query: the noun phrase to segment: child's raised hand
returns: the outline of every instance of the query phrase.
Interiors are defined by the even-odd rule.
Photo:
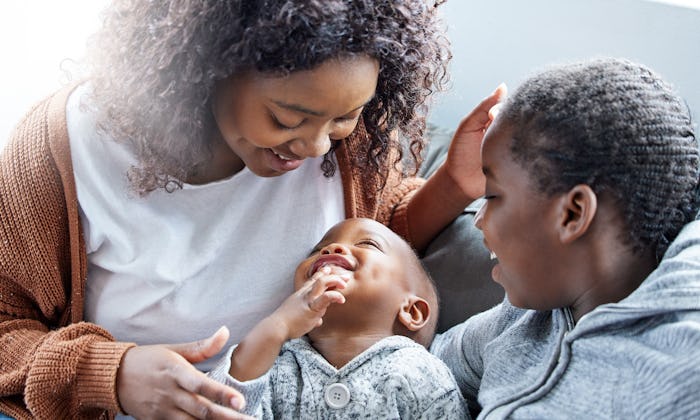
[[[343,274],[334,274],[329,266],[320,269],[298,290],[288,298],[281,305],[271,316],[277,319],[287,327],[287,339],[297,338],[302,336],[322,324],[322,318],[330,304],[335,303],[341,304],[345,302],[345,298],[340,291],[346,287],[347,277]]]
[[[466,116],[461,121],[452,139],[444,166],[450,176],[464,193],[467,197],[479,197],[484,194],[485,180],[482,170],[480,150],[485,132],[495,117],[498,105],[507,96],[507,89],[505,84],[501,84]]]

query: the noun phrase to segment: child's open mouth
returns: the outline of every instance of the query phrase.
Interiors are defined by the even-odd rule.
[[[318,271],[321,267],[326,266],[335,266],[348,271],[354,271],[354,266],[348,259],[343,256],[339,254],[326,254],[320,256],[312,265],[309,271],[308,276],[309,278]]]

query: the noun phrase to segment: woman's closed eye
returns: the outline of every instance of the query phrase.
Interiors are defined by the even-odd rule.
[[[293,124],[284,123],[279,120],[274,113],[270,113],[271,118],[276,127],[285,130],[292,130],[298,128],[304,123],[303,119],[297,123]]]
[[[354,116],[348,116],[340,117],[335,119],[335,122],[340,124],[351,123],[356,123],[360,116],[360,114],[358,114]]]

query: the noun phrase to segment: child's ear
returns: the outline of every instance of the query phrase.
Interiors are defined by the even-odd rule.
[[[425,326],[430,316],[430,306],[426,300],[420,297],[414,295],[410,295],[406,299],[399,310],[398,319],[400,323],[410,331],[418,331],[424,326]]]
[[[571,243],[586,233],[593,220],[597,210],[597,196],[590,186],[583,184],[575,185],[568,193],[562,197],[560,213],[558,226],[559,236],[562,243]]]

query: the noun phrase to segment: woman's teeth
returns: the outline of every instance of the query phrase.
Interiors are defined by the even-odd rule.
[[[272,149],[273,154],[274,154],[278,157],[283,160],[289,161],[290,160],[294,160],[294,159],[281,155],[273,150]]]
[[[496,252],[490,251],[490,258],[491,260],[495,260],[497,259],[497,255],[494,253]]]

